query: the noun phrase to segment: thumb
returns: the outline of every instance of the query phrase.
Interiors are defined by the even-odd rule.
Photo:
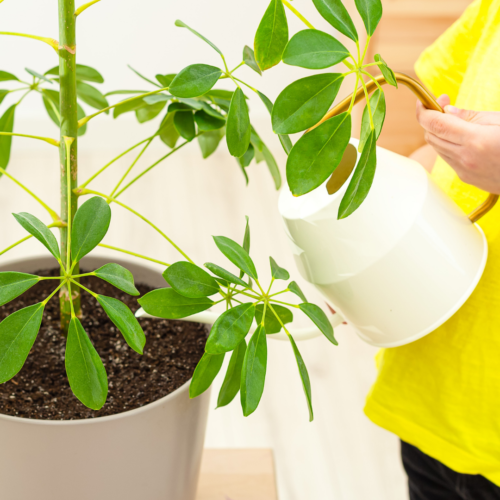
[[[465,121],[472,122],[477,118],[478,113],[477,111],[461,109],[451,105],[447,105],[444,109],[445,113],[451,114]]]

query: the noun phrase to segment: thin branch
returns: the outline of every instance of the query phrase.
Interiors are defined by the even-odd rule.
[[[311,29],[315,29],[313,25],[299,12],[286,0],[282,0],[282,3],[292,12],[307,26]]]
[[[116,251],[130,255],[162,265],[166,267],[167,267],[171,266],[168,263],[152,258],[133,252],[127,250],[112,246],[104,244],[99,244],[98,246]]]
[[[77,17],[84,11],[88,8],[102,0],[93,0],[83,5],[76,10],[74,14],[75,16],[76,17]]]
[[[8,32],[0,32],[0,35],[6,35],[24,37],[34,39],[48,44],[49,45],[58,53],[59,49],[59,42],[56,40],[51,38],[43,37],[32,35],[20,33]]]
[[[0,132],[0,136],[15,136],[34,139],[44,141],[54,146],[59,147],[60,143],[55,139],[44,137],[30,135],[24,134],[14,133],[4,132]]]

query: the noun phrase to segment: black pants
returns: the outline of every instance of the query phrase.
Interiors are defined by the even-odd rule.
[[[401,442],[401,452],[403,464],[408,477],[410,500],[500,500],[500,488],[481,475],[460,474],[450,469],[438,461],[428,456],[412,445]]]

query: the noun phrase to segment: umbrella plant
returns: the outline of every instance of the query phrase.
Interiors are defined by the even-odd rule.
[[[21,98],[13,102],[0,117],[0,175],[8,178],[40,203],[50,218],[49,223],[23,211],[13,215],[29,235],[0,252],[0,256],[31,238],[36,238],[54,258],[61,271],[58,277],[46,277],[17,272],[0,272],[0,306],[11,301],[42,280],[56,280],[53,292],[38,303],[13,313],[0,323],[0,383],[13,379],[23,366],[40,330],[45,305],[58,294],[61,316],[61,341],[66,341],[66,370],[72,391],[83,404],[97,411],[106,403],[108,387],[105,367],[81,323],[80,292],[84,290],[93,296],[122,334],[130,347],[141,355],[146,339],[139,323],[128,307],[117,299],[96,294],[79,282],[83,276],[95,276],[132,295],[138,295],[131,272],[114,262],[87,273],[80,272],[80,260],[99,246],[122,252],[163,265],[166,286],[137,299],[146,312],[154,316],[170,319],[185,318],[222,302],[226,307],[209,334],[204,354],[193,375],[190,390],[191,398],[205,392],[221,369],[226,352],[232,354],[217,402],[220,407],[228,404],[240,393],[244,416],[256,410],[263,392],[267,365],[267,336],[284,330],[289,337],[312,420],[311,383],[303,359],[286,325],[293,320],[292,310],[300,310],[312,320],[331,343],[336,345],[333,329],[322,309],[308,301],[294,280],[275,292],[272,287],[280,281],[289,281],[291,275],[270,257],[271,282],[261,283],[250,253],[250,233],[248,219],[242,245],[224,236],[213,237],[217,248],[238,270],[234,272],[212,262],[199,266],[155,223],[118,198],[155,167],[196,138],[204,159],[214,152],[225,135],[229,153],[235,157],[248,183],[247,168],[253,160],[266,162],[277,189],[281,185],[280,173],[272,154],[250,122],[247,92],[257,95],[271,114],[273,126],[288,157],[286,178],[293,193],[299,195],[315,189],[330,176],[341,159],[350,136],[350,111],[331,119],[292,144],[288,134],[304,131],[317,123],[327,111],[347,74],[356,73],[357,84],[366,76],[364,55],[381,13],[380,0],[355,0],[367,28],[368,40],[361,56],[356,29],[340,0],[313,0],[319,12],[332,26],[355,41],[359,50],[357,58],[329,34],[317,30],[286,0],[272,0],[258,28],[253,49],[245,45],[242,60],[231,70],[221,49],[182,21],[174,23],[211,46],[221,57],[220,67],[200,63],[189,65],[177,73],[158,73],[153,80],[135,71],[151,88],[143,90],[118,90],[104,94],[97,87],[105,81],[98,71],[89,66],[77,63],[76,28],[78,17],[100,0],[94,0],[76,9],[74,0],[59,0],[59,40],[23,33],[0,32],[4,35],[27,37],[46,44],[57,53],[58,64],[42,74],[27,68],[31,82],[1,70],[0,81],[14,82],[15,88],[0,91],[0,103],[21,91]],[[140,123],[158,119],[158,130],[117,155],[81,184],[78,179],[78,139],[94,119],[112,113],[114,119],[125,113],[134,113]],[[60,212],[56,211],[16,178],[8,168],[12,137],[32,138],[60,148]],[[103,243],[116,205],[144,221],[174,247],[183,259],[172,264]],[[368,102],[363,118],[360,161],[340,209],[343,218],[353,212],[365,197],[375,170],[375,142],[384,121],[385,103],[381,87]],[[245,65],[260,74],[281,62],[317,70],[343,62],[349,70],[345,73],[321,73],[294,82],[281,93],[274,105],[265,95],[235,75]],[[58,138],[34,136],[13,131],[15,114],[27,94],[39,93],[49,116],[61,130]],[[110,193],[99,191],[92,183],[117,160],[134,151],[135,156]],[[169,150],[155,162],[132,176],[143,154],[155,139],[163,142]],[[289,39],[284,5],[310,27]],[[379,56],[376,61],[389,82],[395,84],[391,71]],[[293,293],[300,303],[284,302],[284,293]],[[225,81],[233,86],[231,90],[218,87]],[[59,231],[59,242],[51,230],[56,227]],[[119,94],[127,97],[110,104]]]

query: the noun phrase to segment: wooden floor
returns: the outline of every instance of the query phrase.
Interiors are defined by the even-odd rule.
[[[398,439],[373,425],[363,414],[364,399],[375,377],[374,358],[376,349],[363,343],[346,325],[335,332],[341,346],[335,348],[323,337],[298,344],[311,375],[315,421],[309,424],[305,399],[290,344],[269,340],[269,366],[265,392],[259,409],[250,417],[244,418],[237,400],[227,408],[211,410],[205,446],[212,448],[270,448],[274,451],[279,495],[280,500],[406,500],[405,480],[398,456]],[[224,261],[210,235],[226,235],[239,241],[243,236],[245,215],[250,215],[252,234],[251,253],[265,282],[269,277],[268,258],[271,254],[280,265],[288,269],[310,299],[322,304],[321,298],[300,277],[295,269],[277,209],[277,194],[263,164],[249,166],[250,185],[246,187],[236,162],[222,150],[207,161],[202,161],[195,143],[158,167],[124,196],[122,201],[131,205],[155,222],[197,262],[212,261],[223,265]],[[14,157],[8,171],[21,179],[53,206],[59,189],[57,149],[35,145],[33,149],[15,140]],[[105,242],[171,262],[178,257],[171,247],[146,225],[118,207],[113,206],[113,221]],[[0,244],[3,248],[26,234],[9,213],[24,211],[30,212],[49,222],[44,212],[8,179],[2,178],[0,182],[0,214],[2,225]],[[129,122],[123,121],[120,144],[109,145],[98,140],[104,133],[105,119],[102,125],[96,124],[80,142],[82,181],[130,144]],[[17,254],[10,253],[0,257],[0,262],[43,252],[43,247],[35,240],[21,245]],[[91,186],[95,189],[109,192],[118,171],[123,172],[131,160],[127,159],[113,167],[113,177],[106,175]],[[165,153],[165,148],[158,144],[144,158],[140,165],[146,166]],[[284,156],[276,139],[269,132],[271,146],[283,168]],[[212,408],[221,382],[216,380]],[[303,318],[297,318],[297,326],[305,325]],[[90,154],[86,145],[95,140]],[[141,137],[147,137],[147,131],[143,129]]]

